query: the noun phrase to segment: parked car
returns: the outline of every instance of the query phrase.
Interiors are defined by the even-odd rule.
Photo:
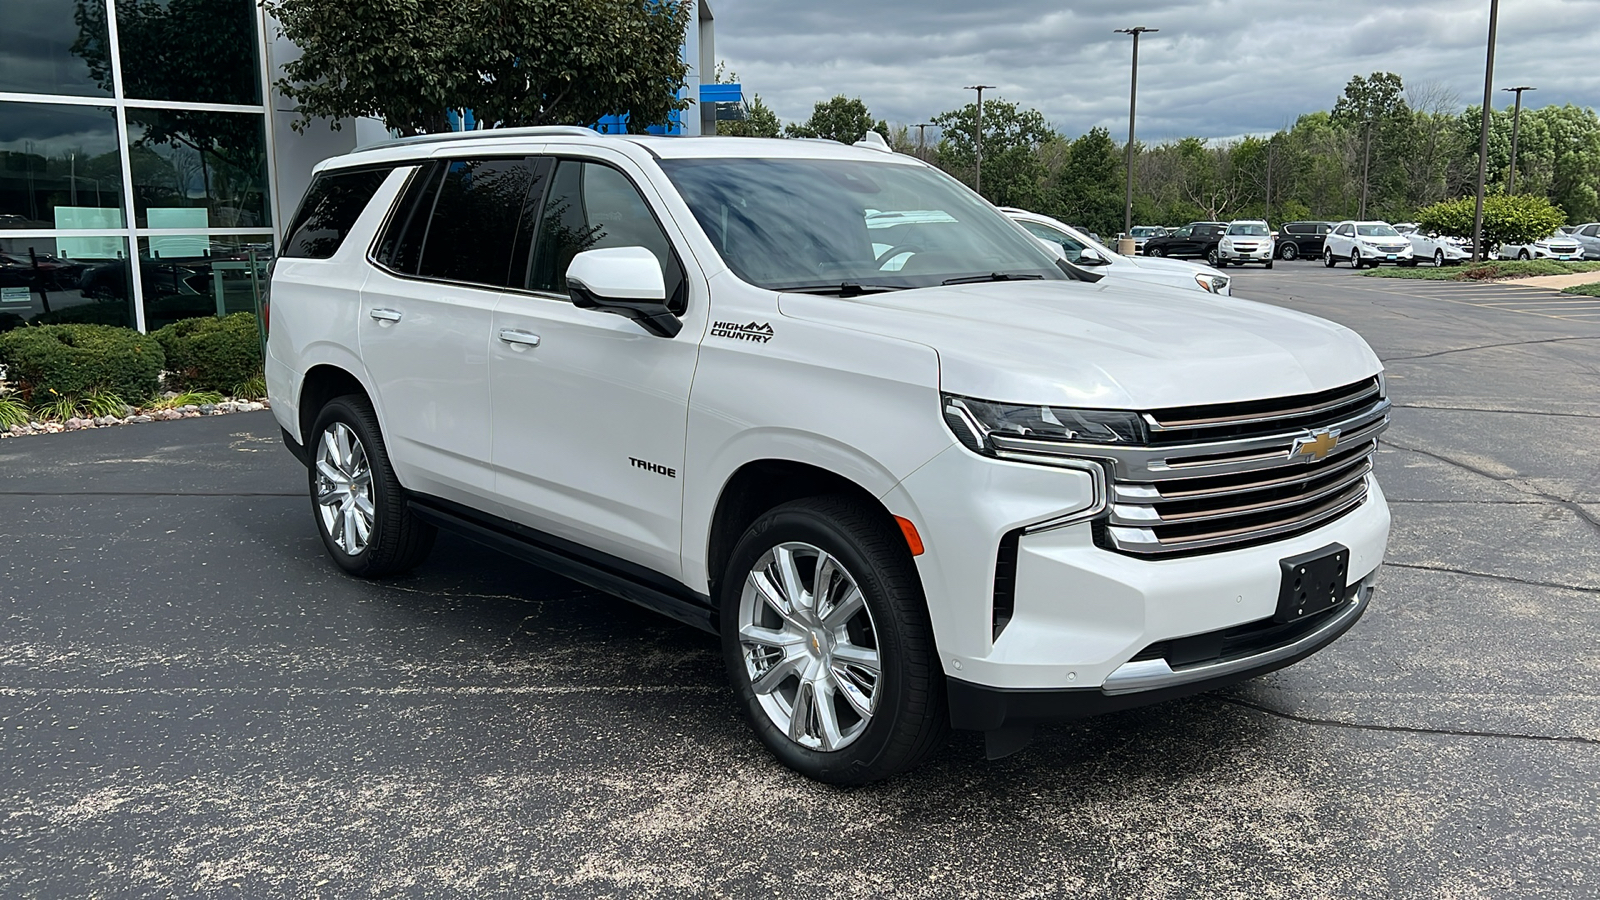
[[[1285,222],[1279,229],[1277,237],[1278,257],[1286,261],[1291,261],[1301,257],[1316,259],[1322,256],[1324,238],[1332,229],[1335,223],[1320,221]]]
[[[1584,250],[1585,258],[1591,260],[1600,260],[1600,223],[1592,222],[1577,226],[1570,236],[1577,240],[1579,244]]]
[[[1202,258],[1214,267],[1218,261],[1217,250],[1222,234],[1226,229],[1226,223],[1210,222],[1195,222],[1177,229],[1166,235],[1148,239],[1145,246],[1145,255],[1153,257],[1181,257]]]
[[[1231,278],[1211,266],[1179,260],[1122,256],[1074,228],[1049,217],[1016,208],[1002,207],[1002,211],[1029,233],[1059,252],[1069,261],[1079,266],[1092,268],[1117,280],[1131,280],[1204,291],[1226,296],[1231,294]]]
[[[1496,253],[1497,259],[1512,260],[1548,259],[1564,261],[1585,259],[1585,249],[1581,242],[1581,231],[1567,236],[1558,231],[1543,239],[1527,244],[1501,244]]]
[[[1142,254],[1146,243],[1150,238],[1164,236],[1168,230],[1159,226],[1134,226],[1128,235],[1135,241],[1135,254]]]
[[[782,763],[821,781],[859,785],[908,769],[936,751],[949,727],[983,731],[991,758],[1020,749],[1038,722],[1167,700],[1287,666],[1335,641],[1369,609],[1391,519],[1371,464],[1390,411],[1380,360],[1353,330],[1287,309],[1123,280],[1063,261],[958,181],[908,155],[818,141],[653,138],[550,126],[434,135],[371,146],[319,164],[272,272],[266,373],[273,414],[306,471],[311,525],[334,564],[356,578],[397,575],[425,560],[441,527],[716,634],[734,698],[759,738]],[[608,709],[589,708],[585,721],[604,732]],[[900,211],[905,224],[865,227]]]
[[[1323,258],[1325,266],[1332,268],[1338,260],[1350,261],[1352,268],[1375,267],[1385,262],[1406,266],[1416,265],[1411,243],[1393,227],[1387,223],[1376,221],[1347,221],[1339,223],[1325,236]]]
[[[1275,246],[1271,231],[1264,220],[1237,220],[1229,224],[1218,245],[1216,266],[1220,268],[1230,264],[1241,265],[1248,263],[1259,263],[1268,269],[1272,269],[1275,256]]]
[[[1434,232],[1424,233],[1416,223],[1401,223],[1393,226],[1397,232],[1405,236],[1411,245],[1414,259],[1418,262],[1430,259],[1438,268],[1471,259],[1470,242],[1462,238],[1451,236],[1442,236]]]

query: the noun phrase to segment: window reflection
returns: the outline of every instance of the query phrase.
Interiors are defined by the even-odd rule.
[[[75,229],[124,227],[121,170],[118,156],[115,115],[107,108],[27,103],[0,103],[0,229]]]
[[[154,330],[181,319],[208,316],[219,316],[242,311],[255,312],[257,292],[265,285],[266,269],[274,254],[271,235],[224,236],[196,234],[139,238],[141,280],[147,330]]]
[[[175,110],[130,109],[127,113],[137,224],[145,228],[253,227],[270,225],[263,115],[250,113],[227,113]]]
[[[131,327],[135,324],[125,239],[121,238],[0,238],[0,332],[25,325],[88,323]]]
[[[112,92],[109,71],[104,68],[108,43],[104,3],[98,0],[5,0],[0,6],[0,91],[63,94],[81,96],[110,96]],[[94,69],[96,59],[101,62],[101,70]]]
[[[255,12],[253,0],[116,0],[116,9],[124,91],[127,97],[150,100],[255,105],[261,104]]]

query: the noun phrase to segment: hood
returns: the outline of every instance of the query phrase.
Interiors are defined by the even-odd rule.
[[[1139,269],[1167,274],[1174,273],[1189,276],[1198,273],[1227,276],[1213,267],[1206,264],[1164,257],[1128,256],[1118,260],[1127,262]]]
[[[991,283],[918,289],[851,298],[790,294],[779,297],[784,316],[925,344],[939,353],[942,390],[993,401],[1096,408],[1145,409],[1268,398],[1315,392],[1355,382],[1381,370],[1381,364],[1360,336],[1338,324],[1263,304],[1148,284],[1118,286],[1107,278],[1095,284],[1064,281]]]

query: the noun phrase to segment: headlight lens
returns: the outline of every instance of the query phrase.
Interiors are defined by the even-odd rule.
[[[1148,438],[1145,423],[1137,413],[1131,411],[1080,409],[1045,406],[1005,404],[946,394],[944,398],[944,418],[955,436],[972,451],[1003,457],[1004,452],[997,449],[991,437],[1011,437],[1045,441],[1114,445],[1144,444]]]
[[[1212,293],[1220,294],[1229,284],[1229,279],[1223,276],[1211,275],[1204,272],[1198,272],[1193,275],[1195,280],[1202,289]]]

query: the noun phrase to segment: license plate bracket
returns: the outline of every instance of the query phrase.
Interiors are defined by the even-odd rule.
[[[1279,597],[1274,621],[1280,623],[1293,622],[1335,607],[1344,601],[1350,553],[1349,549],[1340,544],[1334,543],[1320,549],[1280,560],[1281,576]]]

